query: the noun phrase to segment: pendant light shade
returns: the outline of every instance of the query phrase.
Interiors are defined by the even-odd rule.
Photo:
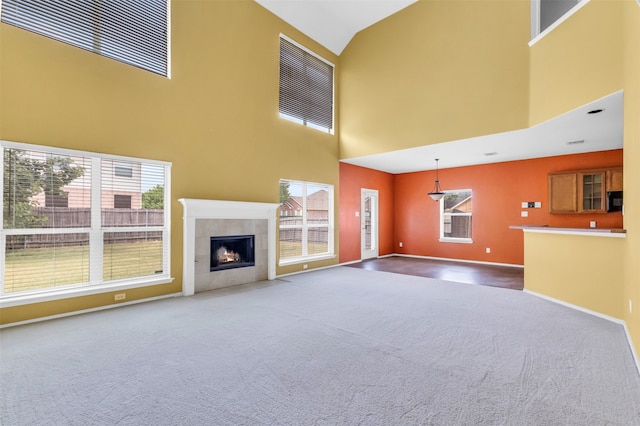
[[[433,200],[438,201],[443,198],[445,194],[440,187],[438,173],[438,163],[439,159],[435,159],[436,163],[436,178],[434,187],[432,191],[427,194],[433,199]]]

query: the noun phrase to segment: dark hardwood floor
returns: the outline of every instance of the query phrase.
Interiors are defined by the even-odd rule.
[[[483,264],[416,258],[396,256],[366,260],[361,262],[345,265],[351,267],[433,278],[442,280],[459,282],[518,290],[522,290],[524,286],[524,269],[516,267],[487,265]]]

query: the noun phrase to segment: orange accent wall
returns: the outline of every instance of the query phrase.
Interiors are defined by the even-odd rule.
[[[622,213],[582,214],[552,214],[548,212],[547,173],[558,171],[605,167],[622,167],[622,149],[594,153],[560,156],[439,170],[439,176],[443,189],[471,189],[473,193],[472,244],[439,242],[439,204],[429,198],[427,194],[432,188],[435,177],[435,171],[402,174],[395,176],[395,245],[397,253],[513,264],[524,264],[523,231],[510,229],[509,225],[545,225],[561,227],[589,227],[589,222],[595,220],[600,228],[622,228]],[[522,201],[542,201],[542,208],[521,209]],[[523,210],[528,211],[529,217],[520,217]],[[403,241],[403,248],[398,247],[399,241]],[[486,248],[490,248],[492,253],[486,253]]]
[[[339,262],[343,263],[361,259],[360,236],[360,217],[355,214],[361,210],[361,188],[378,190],[379,218],[379,256],[393,253],[393,241],[394,211],[393,207],[394,195],[394,176],[387,173],[344,163],[340,163],[339,218]]]
[[[435,171],[418,172],[394,175],[341,163],[340,172],[340,263],[360,259],[360,237],[359,218],[355,217],[355,212],[360,210],[360,187],[380,189],[380,255],[392,253],[523,265],[524,260],[523,231],[510,229],[509,225],[546,225],[560,227],[589,228],[589,221],[596,220],[598,228],[623,228],[623,218],[621,212],[596,214],[552,214],[548,213],[547,173],[588,168],[623,167],[623,149],[600,152],[550,157],[439,170],[439,177],[444,190],[473,189],[473,201],[472,244],[439,242],[439,204],[428,197],[427,193],[434,187]],[[543,207],[527,209],[529,217],[521,217],[522,201],[541,201]],[[492,253],[486,253],[486,248],[490,248]]]

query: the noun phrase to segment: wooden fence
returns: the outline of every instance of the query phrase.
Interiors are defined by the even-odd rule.
[[[164,222],[164,211],[155,209],[101,209],[101,222],[103,227],[111,227],[124,228],[138,226],[162,226]],[[89,233],[62,233],[60,234],[45,234],[11,235],[7,236],[6,249],[42,248],[51,247],[89,245]],[[41,228],[89,228],[91,224],[91,213],[89,208],[36,207],[31,209],[35,214],[48,218]],[[128,243],[142,241],[162,240],[162,231],[151,231],[149,232],[118,232],[105,234],[105,243]]]

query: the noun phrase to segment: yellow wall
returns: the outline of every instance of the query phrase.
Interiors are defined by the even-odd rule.
[[[622,0],[591,0],[588,4],[533,45],[530,50],[530,125],[534,125],[620,90],[623,84],[622,61]]]
[[[528,74],[529,2],[523,1],[479,0],[463,1],[421,0],[381,22],[357,34],[342,54],[339,74],[341,83],[340,104],[340,158],[346,158],[425,145],[523,128],[528,124]]]
[[[285,23],[252,0],[215,1],[173,0],[172,5],[172,78],[169,79],[0,23],[1,50],[0,57],[0,139],[27,143],[162,160],[172,162],[172,226],[171,269],[175,280],[172,284],[127,291],[127,300],[181,292],[182,264],[182,208],[177,198],[198,198],[263,202],[279,202],[279,178],[329,183],[338,186],[338,137],[278,118],[279,64],[279,33],[284,33],[337,65],[338,58]],[[0,314],[3,323],[114,303],[112,295],[106,294],[21,307],[3,309]],[[302,269],[302,265],[278,269],[278,274]],[[309,264],[309,268],[338,262],[334,260]]]
[[[623,263],[625,240],[620,238],[524,232],[525,254],[525,289],[622,320],[624,315],[621,302],[623,295],[623,280],[624,276]]]
[[[625,212],[624,221],[625,227],[628,231],[627,248],[624,259],[625,263],[625,277],[624,296],[622,302],[625,314],[624,318],[630,332],[637,353],[640,353],[640,236],[640,192],[639,188],[640,176],[640,170],[637,166],[640,162],[640,8],[640,4],[633,0],[627,0],[624,4],[623,16],[624,34],[624,158],[625,169],[624,184],[625,189],[624,198]],[[633,313],[629,312],[629,299],[633,305]]]

